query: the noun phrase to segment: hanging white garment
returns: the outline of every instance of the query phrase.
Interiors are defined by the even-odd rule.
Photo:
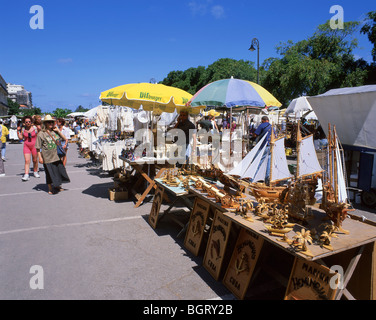
[[[17,133],[17,129],[9,129],[9,139],[12,140],[19,140]]]
[[[117,131],[117,124],[118,126],[117,119],[117,114],[118,112],[117,107],[112,107],[109,109],[108,120],[108,130],[113,131]]]

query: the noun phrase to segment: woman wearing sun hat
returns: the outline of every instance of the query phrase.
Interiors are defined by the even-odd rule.
[[[65,137],[55,125],[55,121],[50,115],[46,115],[43,121],[42,130],[37,137],[36,148],[38,152],[39,163],[43,164],[46,176],[46,182],[48,186],[48,194],[54,194],[59,191],[65,190],[60,186],[64,182],[71,182],[68,176],[65,168],[57,153],[57,144],[59,140],[66,141]]]

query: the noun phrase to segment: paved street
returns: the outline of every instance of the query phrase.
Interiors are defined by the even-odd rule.
[[[135,209],[133,201],[118,203],[108,200],[108,188],[113,185],[112,178],[107,174],[93,167],[90,161],[80,157],[76,145],[72,143],[68,155],[67,171],[72,182],[64,185],[68,190],[56,195],[48,195],[43,170],[39,180],[31,176],[30,181],[26,182],[20,181],[25,169],[21,144],[7,144],[7,152],[5,166],[6,176],[0,179],[0,299],[150,299],[154,300],[167,299],[171,300],[232,299],[233,297],[223,285],[212,278],[202,265],[202,257],[195,257],[185,250],[182,238],[177,238],[179,226],[166,220],[155,232],[146,221],[151,207],[151,201]],[[43,270],[43,289],[31,290],[30,281],[35,284],[35,277],[42,274],[35,271],[30,273],[31,266],[41,266]]]

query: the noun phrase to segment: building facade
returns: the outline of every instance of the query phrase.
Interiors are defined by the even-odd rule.
[[[7,86],[8,96],[13,102],[17,102],[20,105],[26,106],[29,109],[33,108],[32,99],[32,94],[23,88],[25,87],[21,85],[12,84],[8,83]]]
[[[6,116],[8,113],[8,108],[7,97],[8,99],[7,85],[0,73],[0,116]]]

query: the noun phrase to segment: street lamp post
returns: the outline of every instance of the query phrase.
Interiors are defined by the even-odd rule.
[[[253,38],[252,40],[251,47],[249,49],[250,51],[254,51],[256,46],[257,48],[257,84],[259,84],[259,40],[257,38]]]

